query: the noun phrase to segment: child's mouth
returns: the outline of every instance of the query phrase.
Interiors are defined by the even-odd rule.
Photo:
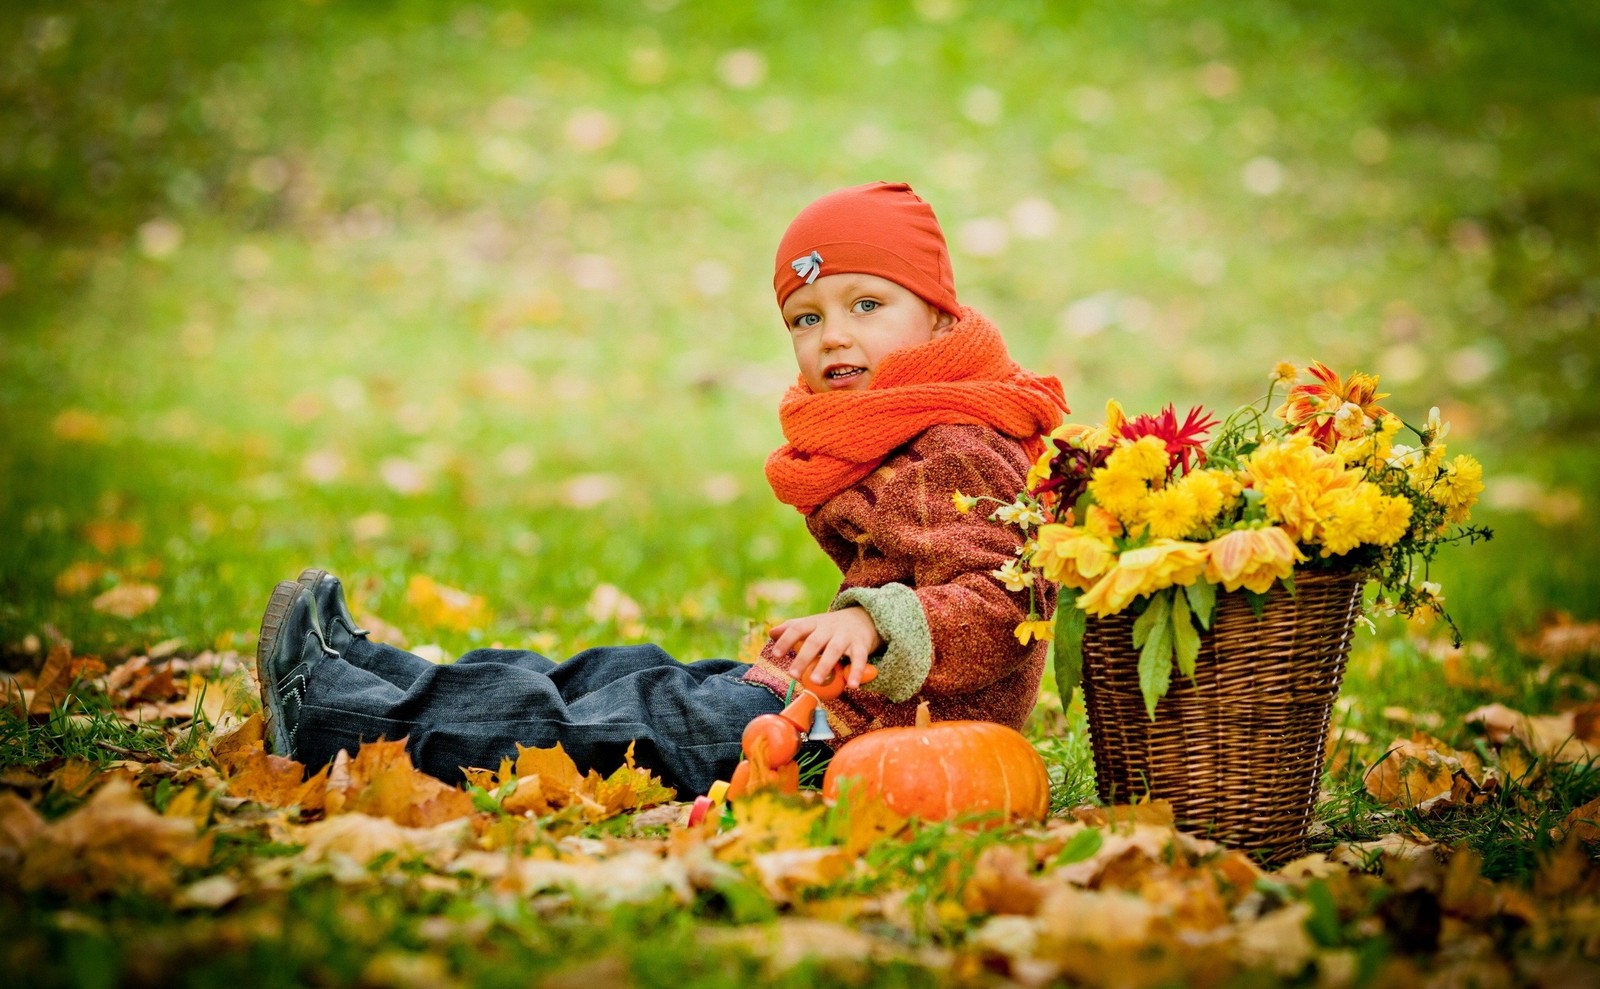
[[[832,384],[846,384],[867,373],[867,368],[848,366],[837,366],[827,369],[824,373],[824,377]]]

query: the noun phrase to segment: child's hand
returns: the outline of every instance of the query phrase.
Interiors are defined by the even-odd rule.
[[[883,646],[883,640],[869,613],[858,605],[837,611],[786,620],[769,630],[777,656],[793,655],[787,671],[798,680],[812,659],[819,659],[810,679],[815,683],[825,682],[841,659],[848,656],[850,667],[845,683],[852,688],[859,687],[870,656]]]

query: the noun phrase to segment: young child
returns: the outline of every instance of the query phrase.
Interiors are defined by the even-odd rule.
[[[593,648],[559,663],[522,650],[477,649],[444,666],[369,639],[346,609],[338,579],[316,569],[278,585],[266,610],[258,647],[258,669],[272,747],[315,768],[368,740],[406,738],[413,762],[430,774],[455,783],[463,766],[492,767],[521,745],[547,747],[560,742],[581,768],[610,772],[633,743],[637,760],[687,797],[730,775],[740,756],[740,734],[755,715],[778,712],[793,681],[813,660],[818,683],[844,662],[849,689],[826,706],[838,744],[865,730],[913,723],[918,701],[928,701],[934,720],[985,719],[1020,728],[1036,699],[1047,647],[1021,644],[1012,632],[1029,613],[1028,591],[1008,592],[990,573],[1015,556],[1017,529],[956,508],[954,492],[1011,500],[1066,406],[1058,380],[1032,375],[1010,360],[998,330],[978,312],[958,304],[945,241],[932,209],[904,184],[882,182],[838,190],[812,203],[790,224],[777,250],[774,286],[800,371],[779,406],[786,444],[769,456],[766,473],[777,498],[805,513],[809,531],[844,574],[830,611],[782,622],[755,665],[726,660],[681,663],[652,645]],[[1042,586],[1035,593],[1046,614],[1053,600]],[[875,681],[860,683],[869,661],[879,669]]]

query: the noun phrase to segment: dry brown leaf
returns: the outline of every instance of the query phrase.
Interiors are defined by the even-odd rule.
[[[1247,965],[1269,967],[1280,976],[1291,977],[1300,973],[1315,953],[1315,945],[1306,929],[1306,922],[1312,915],[1312,907],[1304,902],[1294,902],[1255,920],[1241,925],[1235,932],[1235,947],[1238,958]]]
[[[187,682],[175,680],[173,665],[169,663],[153,667],[147,655],[132,658],[111,670],[106,678],[107,691],[112,700],[118,703],[145,701],[166,701],[185,696]]]
[[[199,880],[180,890],[175,899],[175,903],[178,907],[216,910],[237,898],[241,892],[239,883],[230,876],[219,874]]]
[[[882,963],[910,960],[904,948],[839,923],[800,917],[784,917],[771,924],[718,931],[708,939],[718,950],[729,947],[764,958],[770,976],[778,976],[808,962],[825,961],[834,979],[823,982],[839,982],[844,974],[863,975],[860,966],[871,959]],[[928,967],[948,967],[949,960],[931,952],[928,956],[916,956],[916,960]]]
[[[102,676],[106,673],[106,667],[98,657],[90,656],[73,657],[69,646],[62,644],[52,648],[39,675],[28,709],[29,717],[47,717],[66,700],[74,683],[84,679]]]
[[[72,597],[88,592],[108,571],[107,565],[97,561],[79,561],[69,565],[56,576],[54,583],[54,588],[57,595],[63,597]]]
[[[26,718],[33,695],[32,691],[26,690],[15,676],[0,671],[0,711],[5,711],[19,718]]]
[[[1049,874],[1051,879],[1073,884],[1086,886],[1102,881],[1107,870],[1116,866],[1123,879],[1131,880],[1133,873],[1140,871],[1150,864],[1163,861],[1169,848],[1185,839],[1169,825],[1135,824],[1106,830],[1099,849],[1089,859],[1054,867]]]
[[[409,579],[405,595],[406,604],[416,612],[419,620],[426,627],[467,631],[487,625],[493,619],[484,597],[459,589],[440,584],[430,576],[418,574]]]
[[[1388,747],[1386,753],[1367,773],[1364,780],[1366,790],[1375,799],[1391,807],[1428,811],[1476,799],[1485,779],[1481,762],[1471,753],[1457,751],[1436,738],[1417,730],[1410,738],[1396,738]]]
[[[82,796],[95,786],[103,782],[101,776],[105,768],[82,758],[72,757],[64,762],[48,777],[55,793],[71,797]]]
[[[1031,916],[1037,912],[1048,887],[1031,875],[1032,856],[1010,845],[993,845],[983,850],[974,866],[971,878],[963,891],[962,905],[970,914],[1008,914]]]
[[[1131,804],[1123,804],[1093,807],[1078,807],[1071,810],[1072,816],[1082,823],[1095,827],[1123,827],[1138,825],[1173,826],[1175,819],[1171,803],[1164,799],[1154,799]]]
[[[33,838],[45,825],[44,820],[27,801],[12,792],[0,792],[0,873],[10,874],[20,861],[25,848]]]
[[[819,847],[782,850],[757,855],[749,862],[764,890],[778,904],[792,904],[804,890],[831,884],[849,873],[854,858],[838,847]]]
[[[1337,844],[1329,854],[1330,860],[1357,869],[1363,869],[1383,858],[1393,858],[1403,860],[1415,860],[1432,854],[1434,843],[1424,835],[1417,833],[1406,835],[1396,833],[1372,841]]]
[[[244,720],[226,727],[219,725],[211,735],[208,743],[213,757],[222,768],[230,769],[251,758],[251,754],[264,743],[264,717],[258,712]]]
[[[21,876],[22,886],[31,889],[47,888],[75,896],[87,897],[103,893],[135,891],[158,896],[170,893],[175,885],[174,871],[177,867],[202,865],[209,859],[211,838],[198,839],[193,821],[185,818],[164,818],[146,805],[132,786],[116,778],[104,786],[83,806],[39,831],[26,847]]]
[[[151,609],[159,601],[161,590],[154,585],[125,580],[94,598],[91,605],[95,611],[126,619],[135,618]]]
[[[1575,808],[1564,818],[1560,828],[1552,830],[1552,837],[1559,837],[1563,834],[1571,835],[1574,839],[1585,843],[1600,841],[1600,796],[1587,803]]]
[[[425,827],[413,827],[400,824],[391,819],[358,812],[350,812],[295,828],[291,833],[297,841],[305,846],[296,858],[307,863],[321,862],[334,855],[341,855],[363,865],[386,853],[433,856],[439,861],[446,861],[471,838],[471,824],[465,819],[450,820]]]
[[[1570,615],[1559,613],[1550,617],[1547,623],[1533,637],[1522,640],[1519,644],[1523,651],[1545,662],[1559,665],[1590,656],[1600,655],[1600,622],[1575,622]]]
[[[309,780],[305,779],[305,767],[299,762],[280,756],[267,754],[259,735],[251,739],[250,721],[230,738],[241,738],[238,742],[227,741],[226,758],[218,756],[219,763],[224,767],[228,792],[234,796],[272,807],[299,806],[306,815],[324,809],[329,768],[325,767]],[[259,718],[254,729],[259,732]]]
[[[363,745],[353,759],[346,760],[343,773],[330,772],[326,788],[325,810],[329,816],[344,813],[361,813],[387,818],[405,826],[427,827],[475,813],[471,798],[466,792],[415,769],[405,748],[405,738],[391,742],[374,742]]]
[[[1159,917],[1158,907],[1136,893],[1120,890],[1085,890],[1073,885],[1059,885],[1052,888],[1037,912],[1041,938],[1040,953],[1053,956],[1066,954],[1085,944],[1102,946],[1139,945],[1146,941]]]
[[[1526,720],[1525,715],[1500,703],[1492,703],[1475,709],[1467,714],[1464,719],[1466,724],[1480,726],[1491,745],[1499,746],[1514,735],[1527,739]]]
[[[469,784],[500,795],[502,809],[507,813],[540,817],[570,809],[586,821],[595,822],[671,800],[676,793],[634,762],[632,744],[624,754],[624,763],[607,778],[592,770],[585,776],[559,743],[545,750],[517,745],[517,760],[503,759],[498,772],[472,768],[464,770]]]
[[[81,530],[82,537],[97,551],[103,555],[108,555],[121,548],[130,548],[138,546],[143,540],[143,529],[139,523],[126,520],[102,519],[85,523]]]

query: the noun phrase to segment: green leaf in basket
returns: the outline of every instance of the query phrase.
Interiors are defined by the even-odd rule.
[[[1081,685],[1083,661],[1083,641],[1086,630],[1087,613],[1075,606],[1080,593],[1079,589],[1062,587],[1058,594],[1055,618],[1055,635],[1053,641],[1053,666],[1058,690],[1064,710],[1071,705],[1073,691]]]
[[[1296,596],[1296,586],[1293,572],[1281,578],[1281,582],[1291,597]]]
[[[1099,829],[1090,827],[1078,832],[1069,839],[1058,854],[1054,862],[1056,866],[1068,865],[1087,860],[1097,853],[1103,845],[1103,834]]]
[[[1168,592],[1160,591],[1152,595],[1144,611],[1136,620],[1132,629],[1134,648],[1143,647],[1157,623],[1165,623],[1168,619]]]
[[[1171,613],[1171,629],[1177,666],[1181,674],[1193,681],[1200,644],[1199,634],[1192,621],[1186,594],[1174,593]]]
[[[1170,618],[1172,595],[1169,589],[1153,595],[1146,614],[1156,613],[1141,650],[1138,667],[1141,690],[1150,719],[1154,721],[1156,704],[1167,692],[1170,685],[1173,655],[1173,643]]]
[[[1190,609],[1202,629],[1210,630],[1213,619],[1216,603],[1216,585],[1204,580],[1197,580],[1183,589]]]

